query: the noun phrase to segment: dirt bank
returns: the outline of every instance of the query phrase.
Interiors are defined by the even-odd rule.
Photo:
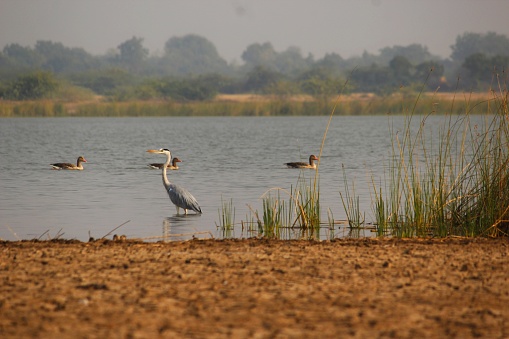
[[[375,338],[509,338],[509,332],[509,239],[381,240],[345,240],[329,242],[246,240],[202,240],[166,243],[96,242],[0,242],[0,249],[0,338],[155,338],[159,337],[178,338]]]

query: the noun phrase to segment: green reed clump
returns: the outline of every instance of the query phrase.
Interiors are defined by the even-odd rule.
[[[375,217],[376,232],[378,237],[385,236],[388,232],[388,227],[386,211],[385,204],[382,193],[382,188],[380,187],[378,193],[375,187],[374,215]]]
[[[285,225],[286,210],[285,207],[285,201],[280,199],[279,192],[276,198],[270,196],[270,195],[263,199],[262,204],[263,205],[262,224],[261,234],[269,238],[279,238],[281,234],[281,230]]]
[[[427,98],[423,100],[421,91],[411,105],[406,98],[401,105],[401,111],[406,112],[404,126],[400,131],[390,123],[389,128],[392,144],[383,181],[377,185],[372,178],[372,203],[377,235],[382,236],[389,235],[397,237],[443,237],[452,235],[463,236],[488,236],[509,235],[509,131],[508,90],[500,85],[488,100],[474,104],[467,98],[464,105],[459,105],[453,100],[447,110],[438,112],[439,107]],[[365,221],[359,209],[359,200],[355,193],[355,185],[350,186],[344,173],[345,193],[340,193],[350,228],[360,225]],[[444,117],[443,124],[434,130],[426,129],[428,116],[438,114]],[[483,123],[475,124],[470,121],[474,115],[483,118]],[[428,114],[419,115],[427,109]]]
[[[298,217],[300,221],[300,228],[315,229],[319,228],[320,224],[320,200],[319,187],[316,187],[310,183],[309,185],[303,186],[298,195],[300,199],[300,205]]]
[[[306,238],[318,238],[321,224],[321,216],[319,187],[315,180],[310,180],[308,185],[305,180],[306,179],[300,178],[300,187],[298,190],[292,191],[292,195],[296,200],[295,209],[294,207],[295,215],[291,228],[298,228],[301,232],[301,237]]]
[[[232,238],[234,234],[235,218],[235,208],[233,205],[233,199],[230,199],[230,201],[223,201],[223,199],[221,196],[221,210],[218,209],[219,219],[219,225],[216,224],[216,227],[220,229],[222,233],[222,238]]]
[[[445,113],[445,122],[438,130],[438,136],[425,130],[427,115],[422,118],[416,131],[412,128],[413,110],[406,118],[402,134],[391,128],[392,148],[389,162],[388,179],[384,187],[373,184],[374,196],[374,212],[379,235],[389,234],[398,237],[428,236],[441,237],[452,235],[463,236],[494,236],[508,233],[509,205],[509,136],[507,102],[507,91],[500,91],[500,95],[495,95],[488,103],[483,125],[472,125],[471,120],[472,108],[467,104],[461,116]]]
[[[347,179],[345,170],[344,165],[342,165],[343,173],[343,180],[345,187],[345,195],[341,191],[340,196],[346,215],[349,226],[349,228],[359,228],[363,226],[365,222],[365,215],[361,212],[360,208],[360,204],[359,197],[355,193],[355,185],[354,183],[352,189],[349,188],[349,184]]]
[[[335,225],[334,216],[331,209],[329,208],[328,208],[327,212],[327,216],[328,222],[327,220],[328,230],[328,239],[331,240],[335,238]]]
[[[509,128],[508,124],[509,114],[507,102],[508,95],[506,90],[493,99],[494,113],[491,119],[487,119],[485,127],[481,129],[476,126],[469,131],[472,140],[470,150],[472,154],[472,159],[464,169],[464,179],[460,186],[466,191],[464,195],[458,196],[453,205],[452,213],[461,223],[454,226],[467,236],[479,234],[493,236],[503,234],[508,235],[509,203]]]
[[[311,238],[315,239],[319,237],[320,225],[320,212],[319,193],[312,184],[306,185],[304,179],[299,178],[299,188],[288,191],[284,189],[278,188],[271,189],[262,196],[262,207],[261,216],[258,210],[252,210],[258,229],[258,234],[268,238],[276,238],[280,239],[293,237],[304,238]],[[288,196],[287,201],[281,197],[281,193]],[[278,192],[275,195],[270,193],[274,191]],[[244,224],[251,224],[242,222]]]

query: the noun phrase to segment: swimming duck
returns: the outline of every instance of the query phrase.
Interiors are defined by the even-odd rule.
[[[310,155],[309,159],[309,163],[301,162],[293,162],[285,163],[285,166],[286,164],[288,168],[303,168],[301,169],[307,168],[312,169],[316,169],[316,164],[313,162],[319,158],[314,155]]]
[[[167,169],[172,170],[178,170],[179,168],[177,164],[177,162],[182,162],[178,157],[174,157],[172,160],[171,164],[168,164]],[[162,163],[152,163],[148,165],[151,168],[156,169],[160,169],[162,168],[164,164]]]
[[[84,169],[82,165],[83,162],[87,162],[85,158],[83,156],[79,156],[77,160],[77,164],[76,165],[69,163],[55,163],[50,165],[56,170],[62,170],[60,169],[67,170],[82,170]]]

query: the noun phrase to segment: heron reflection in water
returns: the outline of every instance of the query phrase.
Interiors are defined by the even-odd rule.
[[[162,237],[163,241],[187,240],[199,237],[209,236],[213,238],[212,234],[208,231],[200,231],[197,229],[198,225],[195,221],[199,220],[192,217],[200,217],[200,214],[190,214],[186,216],[182,215],[176,215],[169,217],[164,218],[162,222]]]
[[[162,237],[164,242],[175,240],[185,240],[178,230],[179,230],[178,224],[179,220],[175,217],[168,217],[163,219],[162,226]]]

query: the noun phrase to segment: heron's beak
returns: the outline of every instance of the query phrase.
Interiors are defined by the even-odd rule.
[[[148,150],[145,152],[154,153],[159,153],[159,150]]]

